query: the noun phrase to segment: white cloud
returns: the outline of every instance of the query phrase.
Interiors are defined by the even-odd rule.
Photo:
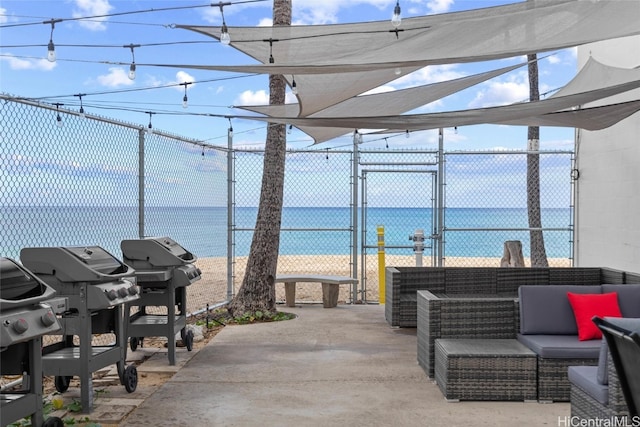
[[[0,7],[0,24],[3,24],[8,22],[7,9],[5,8]]]
[[[17,57],[7,53],[0,57],[0,60],[3,60],[8,63],[10,68],[13,70],[41,70],[48,71],[53,69],[58,65],[54,61],[53,63],[43,58],[42,59],[24,58]]]
[[[431,13],[444,13],[449,11],[451,7],[455,0],[431,0],[427,2],[427,6]]]
[[[192,89],[196,84],[196,79],[185,71],[178,71],[176,74],[176,79],[172,82],[167,83],[177,85],[172,87],[178,91],[184,92],[184,86],[179,84],[184,83],[191,82],[191,84],[187,85],[187,90]]]
[[[122,68],[116,67],[111,67],[108,74],[104,75],[98,76],[96,80],[100,85],[108,87],[131,86],[134,82],[128,78],[128,71],[126,71]]]
[[[269,97],[268,93],[264,90],[260,90],[255,92],[250,90],[246,90],[240,94],[238,98],[235,100],[234,105],[242,106],[259,105],[269,105]]]
[[[72,16],[76,18],[88,16],[97,16],[109,14],[114,7],[109,4],[109,0],[74,0],[76,9],[73,10]],[[105,22],[108,21],[106,17],[100,17],[89,20],[82,20],[78,21],[80,26],[93,31],[101,31],[106,30]]]
[[[524,70],[503,79],[490,81],[480,85],[481,89],[477,92],[475,98],[469,103],[468,108],[483,108],[493,106],[505,105],[517,102],[527,101],[529,98],[529,88],[528,71]],[[541,94],[548,90],[548,85],[540,83],[539,88]]]

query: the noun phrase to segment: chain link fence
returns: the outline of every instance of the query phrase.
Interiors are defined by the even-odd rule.
[[[227,150],[163,132],[148,132],[145,125],[127,124],[96,116],[81,117],[76,113],[5,96],[0,108],[0,161],[2,166],[1,223],[1,255],[18,259],[20,248],[31,246],[101,246],[120,259],[120,240],[148,236],[168,235],[197,256],[203,279],[188,287],[188,313],[228,300],[243,279],[259,202],[264,157],[262,151],[233,150],[230,171]],[[360,281],[357,300],[377,303],[379,296],[377,242],[379,225],[384,227],[386,266],[437,265],[484,266],[499,265],[505,240],[522,240],[524,255],[528,258],[529,232],[526,209],[526,152],[444,153],[440,169],[438,151],[402,150],[357,151],[355,172],[353,150],[288,150],[286,158],[284,204],[277,274],[315,273],[356,276]],[[574,160],[571,152],[540,153],[540,176],[542,219],[547,254],[552,265],[570,265],[572,250],[572,204],[570,171]],[[297,300],[319,302],[322,294],[318,284],[303,284],[297,287]],[[422,252],[416,250],[415,235],[420,229],[426,238]],[[355,295],[343,286],[339,299],[350,303]],[[277,301],[284,301],[284,286],[277,284]]]
[[[228,292],[226,273],[226,239],[219,239],[227,230],[227,151],[192,140],[159,132],[146,132],[144,126],[119,122],[96,116],[84,117],[74,112],[26,101],[13,101],[5,98],[0,105],[0,163],[1,167],[0,224],[2,230],[0,255],[18,260],[21,248],[32,247],[100,246],[122,261],[120,242],[125,239],[153,236],[169,236],[198,257],[197,265],[203,272],[202,279],[188,287],[187,312],[191,313],[226,300]]]

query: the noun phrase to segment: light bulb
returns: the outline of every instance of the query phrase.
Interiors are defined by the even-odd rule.
[[[63,125],[62,119],[59,113],[58,113],[56,117],[56,125],[61,128]]]
[[[228,135],[229,137],[233,137],[234,133],[233,128],[231,127],[229,127],[228,131]]]
[[[182,105],[183,108],[187,108],[188,106],[188,100],[187,95],[184,95]]]
[[[292,127],[294,126],[290,125],[289,125],[288,129],[287,134],[291,134],[292,132]]]
[[[151,122],[149,122],[148,127],[148,131],[146,131],[150,134],[153,134],[153,128]]]
[[[295,81],[296,80],[293,80],[292,85],[292,92],[295,96],[296,95],[298,94],[298,90],[297,85]]]
[[[79,116],[80,118],[84,118],[86,117],[85,114],[84,108],[81,106],[79,110]]]
[[[400,26],[401,22],[401,9],[399,4],[399,0],[398,0],[396,5],[394,9],[393,15],[391,21],[392,25],[394,28],[398,28]]]
[[[410,138],[410,134],[409,130],[406,130],[405,136],[408,140]]]
[[[57,61],[56,60],[56,54],[54,44],[52,40],[50,40],[50,41],[48,44],[48,53],[47,57],[48,61],[53,62]]]
[[[223,22],[222,29],[221,27],[220,42],[224,45],[229,45],[231,41],[231,39],[230,35],[228,31],[227,25]]]
[[[136,67],[135,63],[132,63],[130,66],[128,77],[131,80],[135,80],[136,76]]]

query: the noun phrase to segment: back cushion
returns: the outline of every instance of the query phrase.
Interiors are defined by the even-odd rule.
[[[619,285],[606,284],[602,286],[602,293],[611,292],[618,292],[618,302],[623,317],[636,318],[640,318],[640,284],[627,284]]]
[[[567,296],[567,292],[586,294],[602,294],[601,286],[561,285],[532,285],[530,286],[520,286],[519,291],[520,321],[522,334],[574,335],[578,333],[575,317]]]

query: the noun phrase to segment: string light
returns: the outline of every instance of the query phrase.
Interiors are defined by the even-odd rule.
[[[59,107],[65,105],[62,103],[56,103],[52,105],[55,105],[56,107],[56,123],[57,127],[61,128],[63,125],[62,118],[59,111]]]
[[[401,24],[401,9],[399,4],[399,0],[397,0],[397,2],[394,8],[394,10],[391,21],[392,26],[397,29]]]
[[[183,98],[182,107],[186,109],[188,106],[187,87],[189,85],[193,83],[194,82],[182,82],[184,83],[180,83],[180,85],[184,85],[184,89],[185,89]]]
[[[409,130],[406,130],[405,135],[406,139],[409,139],[410,138],[410,134]]]
[[[297,95],[298,94],[298,90],[297,85],[295,79],[295,77],[293,77],[292,86],[291,86],[293,95]]]
[[[293,126],[291,125],[290,124],[287,131],[287,135],[288,133],[289,135],[293,132],[292,131]]]
[[[233,129],[231,121],[231,118],[228,118],[229,121],[228,136],[232,138],[233,136]]]
[[[52,39],[55,26],[55,23],[60,22],[63,20],[61,19],[50,19],[52,20],[42,22],[45,24],[49,24],[51,25],[51,29],[50,38],[47,49],[48,49],[47,59],[51,62],[56,62],[56,56],[55,47]]]
[[[225,21],[223,7],[232,4],[228,2],[227,3],[219,2],[218,7],[219,5],[221,15],[222,17],[222,24],[220,36],[220,42],[224,45],[229,45],[231,41],[231,38]]]
[[[135,57],[134,48],[139,47],[141,46],[138,44],[128,44],[130,45],[125,45],[122,47],[126,48],[130,48],[132,56],[132,62],[130,66],[128,77],[131,80],[135,80],[136,76],[136,70]]]
[[[87,94],[82,93],[73,95],[79,97],[80,105],[79,113],[79,117],[84,118],[85,118],[85,112],[83,107],[82,98],[82,97],[86,95]]]
[[[153,134],[153,128],[151,120],[152,116],[155,113],[147,111],[146,113],[149,114],[149,118],[148,131],[147,131],[149,134]]]
[[[272,53],[273,42],[277,42],[280,40],[271,38],[269,39],[262,40],[265,42],[269,42],[270,47],[269,52],[269,63],[273,64],[275,61],[273,56]]]

